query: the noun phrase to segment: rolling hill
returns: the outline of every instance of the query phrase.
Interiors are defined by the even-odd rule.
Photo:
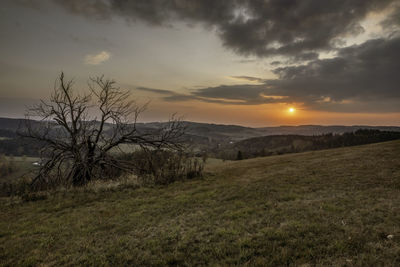
[[[60,192],[48,195],[47,199],[31,202],[23,202],[13,199],[2,199],[0,203],[0,257],[1,265],[162,265],[249,265],[272,266],[291,265],[316,266],[400,266],[400,141],[392,141],[376,144],[284,155],[225,163],[209,166],[203,179],[175,183],[166,187],[138,188],[104,186]]]
[[[326,134],[330,133],[335,134],[341,134],[356,131],[360,129],[364,129],[400,132],[400,127],[392,126],[327,126],[313,125],[287,126],[254,128],[235,125],[226,125],[202,123],[183,121],[186,128],[183,141],[191,145],[191,146],[196,153],[208,153],[214,157],[226,158],[231,159],[236,157],[237,150],[243,150],[242,145],[247,144],[253,146],[261,140],[269,141],[269,139],[284,138],[286,137],[275,137],[278,135],[286,135],[309,136]],[[16,138],[19,127],[24,125],[24,119],[0,118],[0,154],[20,156],[24,155],[38,157],[39,146],[35,144],[27,146],[32,141],[28,140],[23,141]],[[151,122],[147,123],[137,123],[137,127],[138,131],[149,133],[156,131],[165,125],[165,122]],[[280,151],[280,148],[265,146],[262,147],[266,149],[267,153],[261,153],[257,152],[258,155],[269,155]],[[112,128],[112,124],[106,124],[106,131]],[[290,147],[291,143],[282,147],[282,152],[286,151],[284,147]],[[41,122],[34,121],[33,125],[40,125]],[[311,139],[306,137],[299,137],[299,139]],[[302,142],[301,146],[307,143]],[[261,146],[256,148],[260,150]]]
[[[289,126],[268,127],[256,128],[232,125],[201,123],[185,121],[183,122],[186,126],[186,132],[189,137],[197,138],[200,140],[212,141],[210,140],[223,141],[237,141],[255,137],[274,135],[304,135],[308,136],[325,134],[329,133],[336,134],[341,134],[347,132],[353,132],[360,129],[366,129],[386,131],[396,131],[400,132],[400,127],[396,126],[368,126],[364,125],[348,126],[331,126],[311,125]],[[0,130],[16,131],[23,120],[23,119],[0,118]],[[137,129],[144,131],[150,131],[162,127],[166,122],[150,122],[148,123],[137,123]]]

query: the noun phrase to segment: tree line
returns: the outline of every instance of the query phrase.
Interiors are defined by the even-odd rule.
[[[339,134],[331,134],[333,133],[312,136],[290,135],[282,135],[258,137],[248,139],[238,142],[231,147],[227,146],[211,152],[211,155],[216,157],[228,160],[239,160],[249,158],[277,155],[289,153],[293,153],[342,147],[368,144],[388,141],[400,139],[400,132],[365,129],[361,129],[356,131]]]

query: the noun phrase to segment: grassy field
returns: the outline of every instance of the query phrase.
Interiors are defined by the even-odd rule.
[[[43,200],[32,202],[23,202],[13,199],[2,199],[0,205],[0,265],[43,265],[48,266],[71,265],[245,265],[278,266],[282,265],[319,266],[400,266],[400,141],[320,151],[292,154],[210,165],[207,169],[208,174],[202,179],[175,183],[166,187],[142,188],[123,188],[117,187],[101,190],[88,189],[56,193]]]

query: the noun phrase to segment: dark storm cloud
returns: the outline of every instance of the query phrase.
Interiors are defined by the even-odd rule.
[[[384,28],[394,26],[400,26],[400,3],[398,3],[393,6],[393,10],[388,16],[381,24]]]
[[[299,60],[313,60],[317,58],[316,52],[323,50],[330,50],[346,34],[356,35],[364,31],[359,23],[370,11],[379,11],[396,2],[396,0],[344,0],[332,1],[310,0],[240,0],[137,0],[133,1],[123,0],[52,0],[72,13],[87,16],[88,18],[107,19],[117,16],[125,18],[131,21],[140,20],[153,25],[169,25],[177,21],[181,21],[192,24],[200,23],[206,26],[215,28],[224,45],[242,55],[255,55],[259,56],[282,55],[290,56]],[[399,20],[393,15],[393,19],[386,22],[386,26]]]
[[[389,39],[380,39],[370,40],[360,45],[344,48],[339,51],[337,57],[331,59],[315,60],[305,65],[290,67],[275,68],[274,72],[278,75],[279,79],[271,80],[267,82],[273,92],[293,97],[313,100],[322,97],[328,97],[334,101],[340,101],[350,98],[358,98],[366,101],[370,99],[385,99],[400,98],[400,75],[397,73],[400,68],[400,49],[400,37]]]
[[[66,8],[70,13],[77,14],[86,16],[89,18],[93,18],[102,20],[106,19],[110,19],[113,15],[112,7],[110,2],[106,0],[89,0],[85,1],[75,0],[52,0],[55,2]]]
[[[294,55],[294,59],[295,63],[297,61],[306,61],[318,59],[319,55],[318,53],[312,52],[308,52],[306,53],[302,53]]]

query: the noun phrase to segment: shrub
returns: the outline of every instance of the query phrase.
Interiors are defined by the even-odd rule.
[[[30,185],[32,180],[28,179],[17,179],[19,180],[8,182],[10,181],[1,182],[0,185],[0,197],[19,196],[20,196],[29,192],[32,190]]]
[[[9,159],[8,159],[3,155],[1,155],[0,158],[0,177],[5,177],[11,174],[16,171],[16,167],[14,163],[13,158]]]
[[[195,158],[183,152],[175,152],[164,150],[152,150],[154,151],[143,150],[131,154],[130,159],[134,167],[136,173],[143,184],[168,184],[180,180],[191,179],[202,176],[204,165],[201,159]]]
[[[137,178],[137,185],[166,185],[178,181],[200,177],[202,176],[204,167],[204,159],[194,157],[188,153],[182,152],[176,152],[164,150],[142,150],[127,154],[123,154],[119,156],[118,160],[125,162],[126,170],[120,168],[105,166],[102,169],[102,173],[98,176],[104,177],[100,180],[123,180],[124,177],[133,173]],[[41,200],[47,198],[47,191],[52,190],[56,190],[63,187],[68,189],[71,185],[62,181],[58,181],[55,177],[46,177],[47,181],[39,186],[32,186],[32,179],[22,178],[12,181],[4,181],[0,183],[0,197],[19,196],[24,201],[32,201]],[[68,166],[64,166],[63,170],[68,169]],[[52,176],[52,173],[47,174]]]

